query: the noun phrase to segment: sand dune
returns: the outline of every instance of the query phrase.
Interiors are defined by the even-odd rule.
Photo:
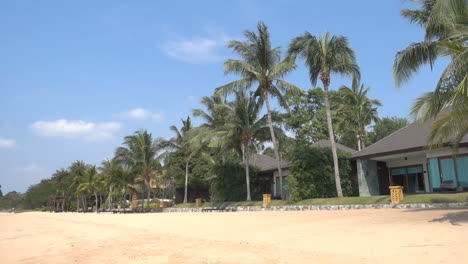
[[[195,213],[165,213],[114,215],[110,214],[42,213],[0,214],[0,263],[188,263],[396,263],[466,263],[468,256],[468,210],[429,210],[417,211],[390,209],[374,210],[277,212]]]

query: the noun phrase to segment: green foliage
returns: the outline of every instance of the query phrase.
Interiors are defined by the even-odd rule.
[[[55,195],[56,191],[56,187],[53,180],[49,179],[45,179],[38,183],[30,186],[24,195],[24,204],[25,208],[31,209],[40,208],[47,205],[48,200],[50,195]]]
[[[325,95],[323,89],[319,87],[309,90],[303,94],[298,94],[286,93],[285,99],[289,106],[290,112],[283,114],[283,121],[286,128],[294,133],[299,144],[311,144],[321,139],[329,139],[325,107],[324,103]],[[351,131],[344,126],[340,127],[335,126],[335,124],[344,123],[342,121],[347,117],[338,111],[342,103],[343,91],[334,91],[329,91],[332,116],[332,123],[334,126],[334,134],[337,142],[354,149],[356,148],[356,136],[355,132]]]
[[[224,201],[234,201],[245,200],[247,193],[246,186],[245,167],[237,163],[228,163],[215,166],[213,170],[216,177],[211,181],[210,191],[212,195],[212,199],[217,202]],[[257,175],[258,170],[254,167],[250,166],[250,177],[251,195],[253,200],[259,200],[262,196],[262,192],[259,187],[260,185],[260,180]]]
[[[15,191],[13,191],[8,193],[0,199],[0,209],[13,209],[11,208],[19,209],[23,208],[24,196],[24,195]]]
[[[189,164],[189,185],[194,188],[199,187],[208,187],[208,183],[207,179],[212,173],[212,164],[205,156],[200,154],[196,154],[190,159]],[[183,148],[174,152],[169,153],[166,159],[165,166],[166,174],[165,172],[165,177],[174,179],[176,188],[184,188],[185,178],[185,171],[186,159]]]
[[[368,135],[368,143],[366,144],[372,144],[380,140],[394,132],[405,126],[409,123],[407,119],[406,118],[392,117],[384,117],[378,122],[373,126],[373,131],[369,132]]]
[[[288,177],[289,180],[288,185],[292,200],[297,201],[312,198],[324,198],[336,196],[335,184],[333,168],[333,161],[331,149],[327,148],[315,148],[305,145],[298,145],[290,155],[290,167],[291,173]],[[338,151],[339,168],[341,176],[341,181],[343,192],[345,196],[350,196],[355,194],[356,187],[350,175],[351,169],[350,156],[346,153]]]
[[[289,106],[289,112],[284,115],[284,119],[285,127],[294,133],[296,138],[297,139],[302,142],[312,143],[320,139],[324,139],[328,138],[328,131],[326,123],[326,119],[324,105],[324,92],[321,88],[309,89],[306,93],[300,94],[290,93],[286,93],[285,99]]]
[[[410,10],[406,9],[402,10],[402,15],[409,19],[412,23],[416,23],[423,27],[425,34],[424,41],[412,44],[402,51],[396,53],[393,68],[394,82],[399,86],[411,79],[414,74],[424,65],[430,65],[432,69],[438,58],[445,57],[450,61],[442,73],[433,92],[429,92],[416,99],[410,114],[417,120],[424,121],[436,119],[432,124],[427,143],[430,148],[439,147],[451,140],[456,148],[462,139],[468,132],[468,82],[468,52],[467,45],[468,29],[467,25],[468,17],[467,0],[425,0],[419,2],[419,9]]]
[[[0,186],[0,200],[3,196],[3,194],[1,188],[1,184]]]

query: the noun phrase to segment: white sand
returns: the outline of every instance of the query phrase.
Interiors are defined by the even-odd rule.
[[[114,215],[110,214],[42,213],[0,214],[0,263],[208,263],[415,263],[468,263],[468,210],[432,210],[418,211],[390,209],[374,210],[277,212],[195,213],[163,213]]]

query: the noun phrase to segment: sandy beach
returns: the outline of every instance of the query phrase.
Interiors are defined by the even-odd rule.
[[[274,212],[198,213],[162,213],[115,215],[111,214],[41,213],[0,214],[0,263],[210,263],[427,263],[466,263],[468,256],[468,210],[419,210],[380,209],[375,210]]]

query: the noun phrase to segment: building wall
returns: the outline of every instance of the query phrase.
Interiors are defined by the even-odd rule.
[[[422,163],[425,185],[425,191],[430,193],[429,178],[427,164],[427,159],[453,155],[453,151],[452,148],[446,147],[438,151],[421,152],[420,154],[415,153],[401,154],[396,157],[392,156],[387,159],[384,157],[375,158],[386,163],[388,168],[402,167],[414,165],[421,165]],[[378,176],[375,161],[371,160],[357,160],[358,179],[359,187],[359,195],[362,196],[379,195],[378,184]],[[468,148],[465,147],[458,150],[458,154],[468,154]]]
[[[359,196],[368,196],[379,195],[379,187],[377,169],[377,161],[371,160],[357,160],[358,183],[359,187]]]

